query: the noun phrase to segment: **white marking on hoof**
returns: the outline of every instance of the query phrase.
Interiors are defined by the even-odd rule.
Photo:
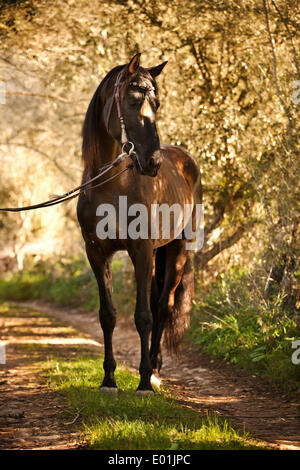
[[[151,384],[156,387],[159,388],[160,388],[161,384],[161,382],[160,378],[153,374],[152,373],[151,380]]]
[[[151,390],[138,390],[136,391],[136,395],[137,397],[142,396],[140,397],[152,395],[155,393]]]
[[[102,386],[104,387],[100,387],[100,389],[99,389],[101,393],[113,394],[117,394],[118,393],[118,389],[115,387],[110,387]]]

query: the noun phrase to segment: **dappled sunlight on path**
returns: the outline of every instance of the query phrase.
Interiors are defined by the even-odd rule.
[[[256,437],[272,444],[279,449],[295,449],[300,450],[300,397],[298,392],[288,393],[283,391],[257,377],[248,374],[234,367],[195,351],[191,346],[185,345],[181,354],[177,358],[164,351],[163,366],[160,377],[162,385],[166,384],[172,388],[179,401],[204,413],[209,411],[230,418],[232,424],[249,432]],[[117,361],[138,369],[140,357],[139,338],[135,328],[133,318],[126,319],[119,317],[113,338],[115,354]],[[34,304],[43,311],[50,313],[56,318],[69,324],[88,334],[99,343],[103,341],[97,313],[55,308],[45,304]]]

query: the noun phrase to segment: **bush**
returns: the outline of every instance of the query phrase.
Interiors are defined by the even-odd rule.
[[[250,369],[254,373],[262,374],[270,379],[282,382],[286,386],[300,386],[299,369],[291,362],[292,348],[292,342],[300,336],[299,325],[299,315],[295,312],[284,307],[284,298],[279,296],[269,301],[265,300],[261,294],[261,288],[254,276],[243,271],[234,270],[223,275],[221,282],[212,284],[208,291],[198,290],[197,301],[192,313],[192,320],[189,335],[195,345],[199,346],[207,353],[224,359],[241,367]]]
[[[41,299],[53,302],[55,304],[61,306],[80,307],[86,310],[98,310],[99,306],[99,298],[97,282],[93,273],[86,261],[80,258],[74,258],[72,259],[66,259],[52,266],[46,263],[41,263],[37,266],[31,268],[28,272],[24,271],[12,274],[5,278],[0,280],[0,300],[10,300],[20,301]],[[112,266],[113,276],[113,290],[116,307],[124,312],[133,311],[134,295],[134,283],[131,274],[123,269],[124,258],[113,260]]]

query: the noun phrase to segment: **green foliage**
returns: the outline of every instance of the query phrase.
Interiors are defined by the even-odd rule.
[[[231,272],[223,275],[221,281],[212,283],[208,291],[199,290],[196,306],[193,310],[192,319],[189,335],[195,345],[199,346],[208,353],[248,369],[254,373],[262,374],[272,380],[279,382],[285,387],[300,387],[299,366],[292,364],[291,359],[292,351],[292,341],[300,337],[300,325],[299,314],[284,307],[284,298],[279,296],[267,302],[260,293],[260,289],[254,277],[241,270],[232,270]]]
[[[52,266],[47,263],[41,263],[37,266],[28,269],[23,271],[8,275],[4,278],[0,279],[0,300],[14,300],[18,301],[40,299],[50,301],[57,305],[62,306],[80,307],[86,310],[97,310],[99,307],[99,296],[97,283],[94,275],[86,261],[81,258],[77,257],[72,259],[66,259]],[[131,273],[123,270],[123,265],[124,259],[120,258],[112,261],[114,299],[117,308],[121,306],[124,314],[132,312],[134,308],[134,301],[135,297],[134,284]]]
[[[204,191],[206,235],[205,245],[199,255],[199,265],[204,266],[224,248],[230,248],[242,238],[248,237],[240,256],[246,264],[254,262],[258,244],[266,249],[266,272],[282,255],[294,256],[299,216],[299,132],[298,105],[292,98],[299,75],[299,35],[300,13],[298,3],[293,0],[279,0],[268,2],[269,33],[262,0],[254,0],[250,2],[193,0],[187,1],[142,0],[91,2],[87,0],[46,2],[41,0],[1,2],[0,35],[1,39],[0,77],[9,92],[6,97],[6,105],[2,107],[0,154],[1,163],[0,190],[1,205],[14,206],[46,199],[49,192],[66,190],[77,185],[82,177],[80,158],[82,121],[89,102],[100,81],[112,67],[128,62],[134,53],[142,51],[142,66],[149,67],[168,59],[168,64],[158,80],[161,105],[158,116],[158,126],[162,142],[183,146],[194,154],[201,167]],[[41,246],[27,247],[47,258],[59,252],[69,256],[80,252],[80,234],[75,225],[75,203],[70,203],[45,212],[21,214],[6,214],[1,231],[0,248],[7,248],[7,239],[14,254],[38,240]],[[72,233],[72,243],[65,243],[65,232]]]

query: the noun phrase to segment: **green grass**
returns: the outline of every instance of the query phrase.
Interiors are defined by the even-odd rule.
[[[70,414],[75,417],[80,413],[82,437],[87,447],[93,449],[122,450],[126,449],[145,450],[166,450],[221,449],[261,449],[262,446],[250,438],[248,434],[236,431],[227,420],[214,415],[203,416],[190,408],[179,405],[167,390],[156,390],[155,396],[141,397],[136,397],[135,393],[138,383],[138,376],[122,366],[117,366],[116,377],[120,393],[116,396],[107,395],[99,392],[99,385],[102,379],[102,363],[94,357],[86,357],[74,360],[57,359],[53,358],[44,365],[44,371],[52,388],[66,397],[68,401]]]
[[[39,321],[48,321],[48,317],[44,314],[40,312],[30,309],[30,311],[28,311],[28,307],[18,305],[14,305],[14,304],[6,301],[2,301],[0,298],[1,303],[0,304],[0,316],[2,316],[6,318],[14,318],[23,317],[25,314],[27,318],[39,318]]]
[[[136,397],[135,391],[139,381],[139,375],[121,364],[117,366],[116,378],[120,393],[116,396],[99,393],[99,387],[103,378],[103,357],[100,357],[98,348],[90,345],[58,344],[48,344],[30,343],[27,327],[20,327],[19,319],[32,320],[35,325],[42,326],[47,322],[47,326],[51,328],[51,334],[56,335],[55,329],[61,332],[62,324],[33,309],[3,303],[0,307],[0,316],[5,323],[5,319],[18,318],[9,334],[20,333],[28,337],[28,342],[17,346],[23,353],[29,367],[34,365],[35,371],[47,381],[49,387],[57,393],[65,397],[67,402],[63,419],[65,424],[74,422],[81,436],[82,446],[88,449],[125,450],[193,450],[201,449],[220,450],[266,449],[266,447],[252,439],[247,433],[237,430],[231,425],[230,420],[211,414],[202,414],[183,404],[179,404],[167,388],[157,389],[155,395],[146,397]],[[70,328],[66,328],[65,335],[70,338],[79,333]]]
[[[285,388],[291,389],[300,387],[299,365],[293,364],[291,359],[293,351],[292,346],[293,341],[300,338],[300,317],[298,312],[288,310],[284,305],[284,299],[279,296],[268,301],[264,300],[261,293],[263,289],[250,275],[242,271],[233,271],[223,275],[220,282],[211,284],[209,290],[205,290],[199,285],[196,291],[196,300],[192,313],[191,325],[187,337],[192,343],[210,355],[218,357],[245,369],[254,374],[259,374]],[[49,301],[59,306],[77,307],[88,310],[97,310],[99,305],[98,290],[95,278],[86,261],[79,258],[65,260],[51,267],[44,264],[20,273],[11,274],[0,280],[0,300],[29,300],[40,299]],[[132,274],[128,269],[124,270],[124,258],[113,259],[113,296],[116,309],[124,315],[132,315],[135,305],[135,287]]]
[[[210,355],[221,358],[255,374],[259,374],[285,388],[293,389],[300,388],[300,366],[292,363],[291,357],[293,352],[292,345],[293,341],[300,338],[300,323],[299,313],[287,309],[284,305],[284,300],[279,296],[267,302],[260,293],[260,289],[250,276],[242,272],[233,272],[223,276],[222,281],[211,285],[208,291],[198,291],[198,299],[193,309],[191,325],[188,336],[193,343]]]

